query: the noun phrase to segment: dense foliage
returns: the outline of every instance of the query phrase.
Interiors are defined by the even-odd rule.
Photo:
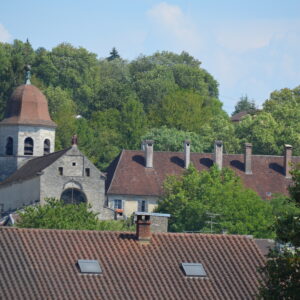
[[[129,223],[125,223],[122,221],[107,220],[109,221],[101,221],[97,218],[97,214],[91,211],[87,205],[83,203],[81,204],[68,204],[66,205],[61,201],[51,198],[53,199],[48,199],[46,204],[42,206],[31,206],[25,207],[23,212],[20,212],[20,217],[16,224],[17,227],[26,228],[36,228],[59,229],[88,230],[111,230],[124,231],[133,230]]]
[[[290,187],[291,198],[289,200],[289,209],[279,215],[275,224],[275,228],[278,242],[282,245],[284,242],[284,246],[270,251],[266,265],[261,271],[264,275],[266,280],[262,284],[260,291],[260,299],[299,299],[300,291],[300,171],[299,166],[293,171],[293,180],[294,184]]]
[[[287,89],[273,92],[261,111],[256,111],[238,124],[232,124],[228,115],[223,111],[218,91],[218,83],[208,72],[201,67],[201,62],[185,52],[178,54],[165,51],[148,56],[142,55],[132,61],[123,60],[116,48],[112,48],[108,57],[100,59],[94,54],[81,47],[77,48],[64,42],[50,50],[41,47],[34,50],[29,42],[15,40],[12,44],[0,43],[0,120],[4,115],[6,103],[15,87],[24,83],[24,66],[28,64],[32,66],[32,83],[42,90],[48,98],[51,117],[58,125],[56,139],[56,151],[69,146],[71,136],[77,131],[80,149],[103,171],[122,148],[139,149],[143,137],[150,137],[157,141],[156,150],[182,150],[183,139],[191,138],[193,151],[212,151],[214,140],[223,140],[225,152],[232,153],[242,152],[244,142],[252,142],[254,154],[282,154],[283,144],[288,143],[294,145],[294,154],[300,155],[300,86],[293,90]],[[244,109],[253,111],[255,104],[246,97],[241,97],[236,106],[236,111]],[[165,138],[170,134],[171,140]]]
[[[212,167],[209,171],[198,172],[192,165],[182,177],[169,176],[164,185],[164,196],[159,202],[157,211],[162,212],[167,212],[171,214],[170,225],[170,231],[192,231],[211,232],[211,221],[213,221],[213,228],[212,232],[219,233],[225,231],[232,234],[248,234],[257,237],[270,237],[274,236],[271,226],[274,219],[272,212],[272,206],[268,203],[261,201],[260,197],[253,191],[245,188],[241,182],[239,177],[235,175],[233,171],[225,168],[220,171],[216,166]],[[212,213],[215,217],[211,220]]]

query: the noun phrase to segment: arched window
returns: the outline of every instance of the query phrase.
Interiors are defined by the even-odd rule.
[[[13,139],[12,137],[8,137],[7,139],[6,148],[6,155],[13,155]]]
[[[24,142],[24,155],[33,155],[33,151],[34,143],[32,138],[28,137],[27,137]]]
[[[71,188],[64,190],[61,196],[61,200],[65,203],[63,204],[75,204],[86,203],[87,201],[85,194],[81,190],[74,188]]]
[[[49,139],[45,139],[44,142],[44,155],[50,154],[50,140]]]

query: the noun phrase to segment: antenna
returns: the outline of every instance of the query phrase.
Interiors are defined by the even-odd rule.
[[[213,233],[213,224],[218,224],[218,222],[213,222],[213,218],[214,219],[222,214],[213,213],[209,212],[206,212],[206,214],[210,219],[210,221],[208,221],[204,222],[210,224],[210,233]]]

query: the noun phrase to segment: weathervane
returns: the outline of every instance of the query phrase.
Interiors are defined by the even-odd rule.
[[[25,67],[26,74],[26,78],[25,76],[26,80],[26,85],[30,85],[31,84],[30,80],[31,76],[31,71],[30,73],[31,67],[32,66],[28,65]]]

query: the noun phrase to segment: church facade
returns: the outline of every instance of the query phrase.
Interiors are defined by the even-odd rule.
[[[93,211],[99,213],[99,218],[104,219],[112,218],[113,211],[104,207],[105,203],[105,175],[92,164],[80,151],[77,146],[77,139],[73,138],[71,147],[54,153],[55,143],[55,132],[56,124],[50,119],[47,100],[40,90],[28,82],[18,87],[13,93],[8,103],[4,119],[0,123],[0,214],[7,213],[38,203],[43,205],[46,198],[54,198],[61,199],[66,203],[87,203],[91,205]]]

